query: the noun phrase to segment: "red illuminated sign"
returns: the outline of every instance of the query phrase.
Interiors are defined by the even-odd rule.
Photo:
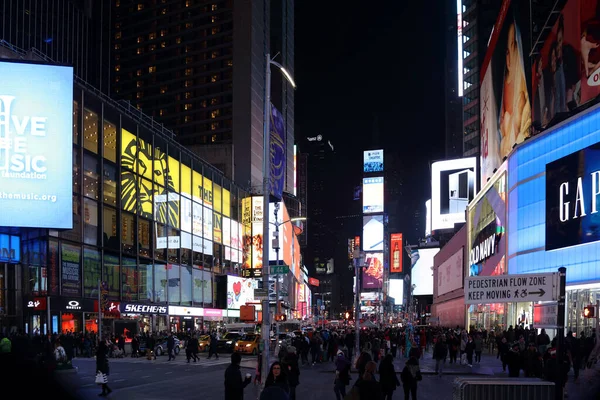
[[[36,311],[42,311],[46,310],[47,306],[47,298],[45,297],[35,297],[34,299],[27,302],[26,307],[28,309]]]
[[[403,260],[402,251],[403,245],[402,241],[403,241],[402,233],[395,233],[391,234],[390,245],[390,273],[402,273],[402,264]]]
[[[318,287],[320,282],[319,281],[318,279],[314,278],[309,278],[308,281],[309,285]]]

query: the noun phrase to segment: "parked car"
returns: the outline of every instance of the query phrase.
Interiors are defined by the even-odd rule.
[[[168,354],[167,347],[167,337],[158,340],[154,351],[156,355],[156,356],[160,356],[164,354]],[[174,352],[175,355],[178,355],[182,347],[183,343],[179,339],[175,337],[174,339],[175,343]]]
[[[208,335],[202,335],[204,336],[200,336],[198,340],[199,344],[199,351],[202,352],[208,351],[208,349],[210,342],[210,336]]]
[[[252,333],[240,337],[235,344],[234,348],[236,352],[247,354],[257,355],[259,351],[259,348],[261,337],[260,335]]]
[[[242,335],[240,332],[228,332],[219,339],[217,343],[217,352],[233,352],[236,343]]]

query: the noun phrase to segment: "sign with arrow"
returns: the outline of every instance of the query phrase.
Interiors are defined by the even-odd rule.
[[[464,292],[465,294],[465,304],[483,304],[500,303],[542,301],[556,301],[558,293],[558,273],[535,273],[531,274],[508,275],[492,276],[473,276],[465,278]]]

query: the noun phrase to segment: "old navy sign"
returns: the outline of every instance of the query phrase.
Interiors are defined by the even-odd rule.
[[[125,314],[167,314],[167,306],[154,305],[131,303],[121,303],[119,306],[120,313]]]
[[[518,302],[543,301],[555,301],[557,296],[558,278],[558,273],[538,273],[532,274],[489,276],[473,276],[465,278],[464,293],[465,291],[465,304],[484,304]]]
[[[470,265],[478,264],[483,261],[487,259],[496,253],[497,243],[496,234],[492,234],[481,242],[471,249],[470,254]]]
[[[551,250],[593,242],[600,240],[600,231],[596,228],[600,223],[600,198],[600,144],[594,144],[546,165],[546,250]]]

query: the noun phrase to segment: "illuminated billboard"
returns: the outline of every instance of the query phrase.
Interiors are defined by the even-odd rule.
[[[363,170],[365,172],[382,172],[384,169],[384,152],[381,148],[381,150],[372,150],[364,151],[364,155]]]
[[[530,48],[529,31],[529,2],[504,0],[490,39],[487,52],[483,62],[480,74],[481,79],[479,95],[481,136],[480,144],[481,164],[481,187],[492,176],[495,169],[499,168],[503,160],[511,151],[514,145],[522,142],[529,136],[532,120],[529,87],[531,72],[529,58]],[[559,75],[555,73],[548,76],[549,80],[560,80]],[[564,73],[561,62],[560,70]]]
[[[262,269],[263,236],[263,196],[255,196],[242,199],[242,216],[243,234],[242,241],[243,255],[242,268],[257,270]]]
[[[411,256],[413,263],[411,274],[411,284],[414,285],[413,295],[417,296],[420,295],[433,295],[433,286],[434,280],[433,276],[434,256],[439,252],[439,248],[426,248],[422,249],[412,249],[413,254]]]
[[[434,231],[440,229],[452,229],[456,223],[465,223],[465,210],[470,201],[474,198],[475,192],[476,170],[476,157],[466,158],[442,161],[433,163],[431,169],[432,170],[431,189],[432,196],[431,203],[431,229]]]
[[[363,178],[363,213],[380,213],[384,211],[384,177],[375,177],[373,178]]]
[[[362,247],[364,251],[383,251],[384,235],[384,219],[383,215],[376,215],[368,216],[363,216],[363,228]]]
[[[464,248],[462,247],[452,255],[439,266],[437,274],[437,297],[457,289],[460,289],[463,285],[463,266],[464,262],[463,258]]]
[[[394,305],[403,305],[404,287],[404,279],[389,279],[389,296],[394,299]]]
[[[403,250],[403,238],[402,233],[395,233],[390,235],[390,273],[402,273],[402,268],[403,256],[402,258]]]
[[[374,253],[366,253],[365,258],[365,268],[362,268],[362,289],[378,289],[382,288],[384,263],[383,257],[383,253],[378,252]]]
[[[227,309],[237,309],[249,302],[254,302],[254,289],[258,288],[258,284],[256,280],[251,278],[242,278],[242,277],[227,275]]]
[[[73,131],[73,67],[6,62],[1,61],[0,69],[0,226],[69,229],[73,229],[73,179],[72,147]]]

